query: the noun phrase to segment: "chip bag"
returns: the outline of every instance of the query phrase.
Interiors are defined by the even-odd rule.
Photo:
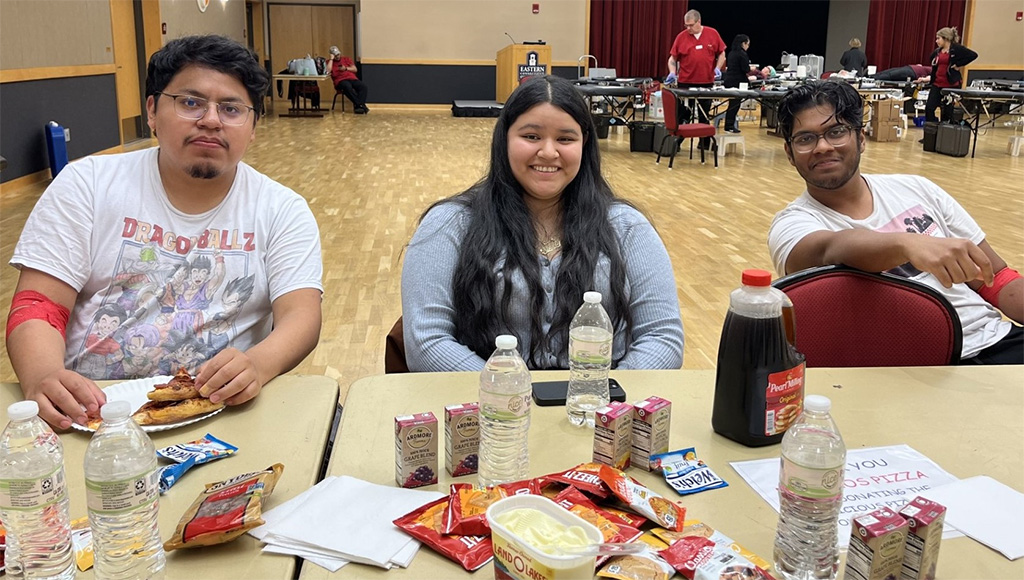
[[[472,536],[464,535],[444,535],[442,531],[442,520],[448,506],[449,498],[441,498],[423,506],[397,519],[393,523],[408,534],[419,540],[440,554],[460,564],[466,571],[473,571],[483,566],[493,558],[493,547],[489,535]]]
[[[489,487],[481,487],[466,483],[451,484],[447,508],[443,511],[442,533],[449,535],[490,535],[490,528],[486,520],[486,510],[493,503],[507,496],[507,492],[499,486]]]
[[[725,546],[760,567],[767,570],[771,568],[771,563],[737,543],[727,536],[698,520],[685,520],[682,531],[672,531],[659,528],[655,528],[650,531],[670,545],[683,538],[695,536],[707,538],[716,544]]]
[[[708,538],[697,536],[689,536],[680,539],[659,554],[688,580],[720,580],[724,579],[761,580],[775,580],[766,570],[756,565],[724,545],[717,544]]]
[[[283,464],[277,463],[261,471],[242,474],[221,482],[207,484],[205,489],[182,516],[170,540],[163,544],[166,551],[212,545],[228,542],[249,530],[265,523],[261,517],[263,501],[270,496],[284,469]]]
[[[610,489],[613,494],[628,505],[630,509],[671,530],[682,530],[686,509],[664,498],[637,481],[627,476],[622,471],[603,464],[600,469],[600,477]]]
[[[552,481],[573,486],[582,491],[602,499],[608,497],[610,493],[608,486],[600,477],[601,463],[584,463],[563,472],[548,475],[541,478],[546,482]]]
[[[557,504],[595,526],[601,532],[604,543],[628,543],[641,536],[640,530],[621,522],[618,517],[605,511],[590,500],[585,494],[570,486],[554,499]],[[598,566],[608,559],[609,555],[597,556],[596,564]]]
[[[618,556],[611,558],[608,563],[595,575],[600,578],[608,578],[618,580],[668,580],[675,575],[675,569],[661,558],[652,550],[648,550],[641,553]]]

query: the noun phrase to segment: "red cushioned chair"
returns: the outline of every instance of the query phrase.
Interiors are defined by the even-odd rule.
[[[715,139],[716,131],[713,125],[705,123],[688,123],[680,125],[677,118],[678,97],[667,88],[662,87],[662,97],[664,116],[667,132],[659,147],[656,163],[660,164],[665,142],[669,137],[674,137],[674,143],[668,169],[673,167],[674,160],[680,144],[684,139],[690,139],[690,159],[693,159],[693,139],[709,138],[714,157],[714,166],[718,168],[718,147]],[[701,163],[705,164],[705,151],[702,147],[700,151]]]
[[[922,283],[886,273],[870,273],[843,266],[824,266],[798,272],[775,281],[773,286],[785,292],[793,303],[796,331],[796,348],[805,355],[808,367],[931,366],[958,364],[962,345],[962,327],[958,315],[947,299],[934,289]]]

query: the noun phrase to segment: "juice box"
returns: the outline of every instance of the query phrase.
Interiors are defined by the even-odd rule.
[[[607,405],[595,410],[595,420],[593,454],[593,461],[606,464],[622,470],[629,466],[630,462],[632,438],[633,406],[627,403],[612,401]]]
[[[446,455],[445,464],[447,472],[455,477],[476,473],[478,468],[478,455],[480,431],[478,402],[460,404],[445,406],[445,447]]]
[[[902,516],[887,508],[882,508],[871,513],[854,518],[851,528],[851,539],[847,556],[845,577],[867,580],[890,580],[900,577],[903,563],[908,524]]]
[[[396,482],[399,486],[410,488],[433,484],[437,484],[438,454],[438,422],[432,411],[410,415],[395,416],[395,442]]]
[[[917,497],[900,510],[899,514],[908,521],[909,529],[907,533],[902,575],[902,580],[934,580],[946,508],[942,505],[922,497]]]
[[[669,451],[669,438],[671,402],[656,396],[652,396],[635,404],[632,424],[631,449],[631,465],[648,471],[652,470],[650,456]]]

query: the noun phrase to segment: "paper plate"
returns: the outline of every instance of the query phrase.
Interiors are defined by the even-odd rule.
[[[154,390],[155,385],[168,383],[173,377],[169,376],[157,376],[148,378],[136,379],[115,384],[103,389],[108,401],[123,400],[129,402],[134,412],[148,401],[147,392]],[[223,411],[223,407],[210,412],[186,419],[178,422],[160,425],[153,425],[141,426],[145,432],[155,432],[173,429],[192,424],[210,417]],[[95,429],[72,423],[72,428],[85,432],[94,432]]]

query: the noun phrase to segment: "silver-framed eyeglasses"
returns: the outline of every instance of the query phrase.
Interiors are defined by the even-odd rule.
[[[240,126],[246,124],[254,108],[239,102],[212,102],[208,99],[191,95],[182,95],[158,92],[154,94],[171,97],[174,102],[174,109],[177,115],[182,118],[197,121],[206,115],[211,105],[215,105],[221,123],[232,126]]]
[[[790,144],[795,151],[802,153],[806,153],[815,149],[819,140],[823,138],[832,146],[837,148],[846,145],[857,129],[848,125],[841,124],[832,127],[821,134],[810,132],[802,132],[792,136],[789,140]]]

